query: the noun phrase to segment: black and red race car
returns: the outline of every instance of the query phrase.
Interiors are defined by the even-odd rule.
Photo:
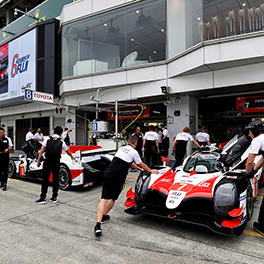
[[[250,141],[246,136],[242,135],[234,138],[225,146],[222,153],[216,148],[205,148],[195,152],[185,159],[182,167],[176,168],[175,172],[168,167],[160,169],[158,175],[145,172],[140,173],[135,186],[135,193],[130,189],[127,193],[127,200],[124,204],[129,208],[124,211],[130,214],[135,214],[142,213],[205,226],[217,233],[229,235],[238,235],[242,233],[247,223],[250,219],[253,213],[253,205],[258,193],[258,181],[261,177],[262,173],[262,168],[253,178],[249,178],[245,173],[245,163],[247,159],[249,149]],[[257,155],[255,162],[261,157]]]

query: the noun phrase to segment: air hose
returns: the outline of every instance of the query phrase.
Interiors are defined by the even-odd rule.
[[[120,133],[120,140],[122,143],[126,143],[124,142],[123,142],[121,138],[122,138],[122,135],[123,131],[124,131],[128,128],[135,122],[137,121],[142,114],[144,110],[144,109],[143,105],[138,105],[141,107],[141,111],[137,117],[123,129]]]

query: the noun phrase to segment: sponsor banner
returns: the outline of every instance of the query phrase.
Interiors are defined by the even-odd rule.
[[[263,95],[261,96],[254,96],[242,97],[236,98],[236,109],[237,113],[249,113],[260,112],[264,112],[264,97]]]
[[[0,101],[22,96],[24,95],[24,90],[27,88],[35,91],[36,75],[36,30],[32,30],[26,34],[5,45],[0,48]]]
[[[141,111],[141,107],[137,106],[132,106],[130,107],[120,107],[118,110],[118,119],[121,120],[133,119],[137,117],[140,113]],[[150,106],[144,106],[144,110],[142,114],[139,118],[150,118]],[[108,120],[115,120],[115,114],[113,109],[113,112],[108,113]]]
[[[33,30],[9,43],[9,60],[8,83],[8,99],[19,96],[23,96],[25,88],[32,90],[35,90],[36,76],[36,30]]]
[[[54,100],[53,96],[54,95],[45,93],[33,91],[31,90],[25,89],[24,96],[25,99],[28,100],[36,101],[40,102],[53,104]]]

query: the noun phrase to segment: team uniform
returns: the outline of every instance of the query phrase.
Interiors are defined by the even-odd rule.
[[[198,142],[200,146],[205,146],[209,143],[207,143],[210,139],[210,137],[208,133],[204,132],[200,132],[196,134],[196,139]]]
[[[142,156],[143,139],[144,137],[143,133],[140,132],[139,135],[137,133],[133,133],[132,136],[136,136],[138,140],[137,139],[137,144],[136,149],[141,159],[142,159],[143,154]]]
[[[8,153],[4,153],[4,152],[7,148],[8,150],[10,146],[14,146],[13,145],[10,139],[10,138],[4,136],[1,140],[0,138],[0,180],[1,186],[6,188],[8,176],[9,155],[9,151]]]
[[[184,132],[180,132],[182,133],[177,134],[176,139],[175,139],[177,143],[176,142],[175,155],[175,165],[172,167],[175,168],[179,166],[183,163],[184,157],[186,153],[186,149],[188,141],[193,141],[193,137],[188,133]]]
[[[52,172],[53,180],[53,193],[52,198],[56,198],[58,194],[58,190],[59,186],[58,182],[60,166],[60,162],[61,154],[62,150],[67,152],[68,148],[65,143],[60,137],[59,135],[55,134],[53,136],[49,138],[44,140],[43,144],[41,145],[45,147],[45,158],[43,166],[43,180],[41,189],[41,193],[40,197],[44,199],[46,198],[47,191],[48,189],[48,185],[51,172]]]
[[[44,137],[42,133],[38,133],[38,132],[34,135],[34,139],[38,140],[41,144],[42,141],[43,143]]]
[[[146,163],[150,168],[151,166],[151,162],[153,166],[154,165],[155,165],[157,157],[157,150],[156,141],[158,141],[158,135],[156,132],[152,131],[149,131],[145,133],[144,139],[146,140],[145,147],[145,151],[144,155],[145,155]]]
[[[170,144],[169,139],[169,134],[167,129],[164,129],[162,133],[163,137],[162,138],[162,142],[163,148],[161,156],[168,157],[169,145]],[[166,134],[166,138],[164,138],[165,136]]]
[[[26,135],[26,141],[28,141],[35,138],[34,137],[33,133],[32,132],[31,134],[30,130]]]
[[[134,162],[138,164],[142,162],[140,157],[138,153],[132,146],[128,145],[121,147],[117,152],[106,172],[106,175],[105,180],[103,186],[101,199],[108,199],[117,200],[121,192],[126,179],[128,173],[128,169],[130,168],[132,163]]]
[[[62,138],[63,140],[66,144],[68,147],[70,144],[70,139],[67,131],[66,131],[62,133]]]
[[[249,152],[249,154],[253,154],[258,155],[260,152],[264,157],[264,134],[260,134],[260,135],[256,137],[252,140]],[[258,221],[263,228],[264,224],[264,203],[262,199],[262,202],[259,213],[258,220]]]

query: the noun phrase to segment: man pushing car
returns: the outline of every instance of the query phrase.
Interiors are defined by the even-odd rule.
[[[143,163],[136,149],[137,143],[137,136],[130,136],[128,140],[128,145],[122,147],[116,152],[115,156],[112,161],[106,172],[105,179],[103,186],[102,192],[101,199],[98,206],[97,213],[97,222],[94,228],[94,232],[95,236],[101,236],[102,232],[101,223],[103,223],[110,219],[109,212],[113,207],[121,192],[124,184],[130,167],[143,171],[147,171],[158,175],[159,171],[150,169],[145,163]]]

